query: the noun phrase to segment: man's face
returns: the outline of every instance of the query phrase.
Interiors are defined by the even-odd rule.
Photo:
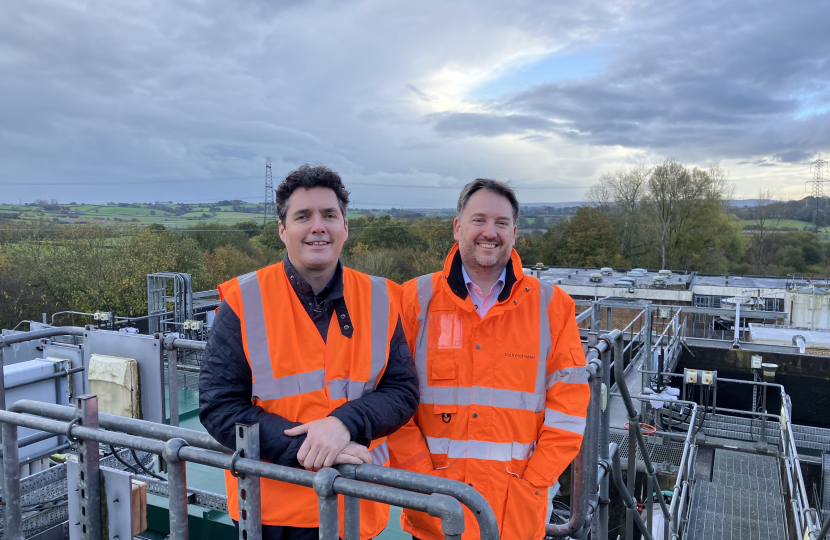
[[[285,223],[281,221],[279,225],[280,237],[286,245],[289,258],[294,266],[301,272],[305,269],[315,271],[324,270],[336,264],[348,235],[348,223],[339,206],[337,197],[332,189],[319,187],[310,189],[298,188],[292,193],[288,200]]]
[[[513,217],[512,207],[508,199],[485,189],[481,189],[472,195],[462,213],[457,216],[454,222],[454,237],[459,243],[459,249],[463,263],[467,269],[478,267],[498,267],[499,270],[504,268],[510,259],[512,248],[515,242],[516,228]]]

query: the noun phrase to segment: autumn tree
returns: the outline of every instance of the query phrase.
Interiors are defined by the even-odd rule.
[[[593,267],[612,266],[619,267],[627,264],[620,251],[620,239],[609,219],[598,210],[585,205],[564,225],[560,229],[558,247],[558,264],[566,266],[578,266]]]

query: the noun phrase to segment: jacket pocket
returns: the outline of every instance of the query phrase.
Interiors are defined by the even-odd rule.
[[[511,475],[509,479],[505,510],[502,518],[500,540],[539,540],[545,537],[545,519],[547,511],[547,501],[548,489],[544,487],[537,487],[525,480]]]
[[[430,351],[428,355],[428,365],[431,387],[428,391],[432,393],[432,402],[435,414],[452,414],[457,412],[458,404],[458,379],[457,354],[453,351]],[[445,416],[441,419],[448,424],[452,419]],[[422,395],[425,389],[421,389]]]

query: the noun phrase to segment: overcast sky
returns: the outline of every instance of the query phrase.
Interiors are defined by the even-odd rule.
[[[340,172],[352,192],[353,206],[452,206],[462,185],[480,175],[514,182],[522,202],[579,201],[602,172],[673,157],[695,167],[718,162],[731,174],[738,198],[754,198],[759,188],[772,188],[779,198],[802,198],[815,154],[830,151],[830,36],[830,2],[617,0],[440,2],[236,0],[95,2],[75,0],[28,0],[0,5],[0,203],[56,198],[61,202],[262,200],[266,157],[272,159],[274,182],[302,163],[324,164]]]

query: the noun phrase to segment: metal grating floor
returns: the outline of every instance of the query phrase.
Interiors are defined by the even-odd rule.
[[[750,442],[762,441],[762,429],[768,443],[773,444],[778,444],[780,429],[778,421],[763,421],[755,419],[717,414],[707,414],[703,429],[706,435],[711,436]],[[830,453],[830,429],[799,425],[793,425],[793,434],[798,448],[811,449]],[[684,428],[688,428],[688,424],[684,424]]]
[[[784,518],[783,498],[777,460],[773,457],[716,449],[712,482],[699,480],[695,485],[692,497],[688,526],[684,538],[691,540],[707,540],[726,538],[737,540],[785,540],[787,536]]]
[[[830,454],[823,454],[822,458],[823,460],[823,477],[822,481],[823,485],[822,490],[822,503],[821,507],[824,520],[830,519]]]
[[[649,456],[653,463],[669,463],[676,466],[680,465],[684,445],[683,441],[670,440],[664,443],[662,437],[654,438],[646,436],[646,445],[649,452]],[[623,463],[626,463],[628,456],[628,435],[623,433],[613,432],[610,435],[610,441],[618,444],[618,452]],[[642,455],[638,446],[636,452],[636,459],[642,462]]]

